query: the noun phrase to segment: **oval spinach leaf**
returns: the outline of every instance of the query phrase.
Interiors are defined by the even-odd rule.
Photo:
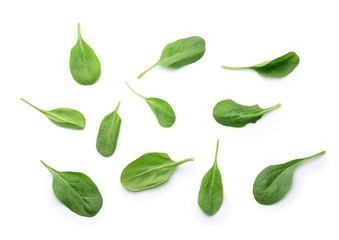
[[[121,183],[127,190],[135,192],[153,188],[157,186],[166,182],[170,177],[172,173],[175,169],[179,165],[188,161],[193,161],[194,157],[177,162],[173,161],[166,153],[151,152],[143,155],[134,161],[127,165],[127,167],[122,171],[121,176]]]
[[[205,42],[203,38],[197,36],[181,39],[166,45],[162,52],[161,56],[157,63],[156,63],[138,76],[138,80],[147,72],[157,66],[160,65],[171,68],[179,68],[195,62],[201,58],[204,54],[205,50]]]
[[[222,68],[229,69],[251,69],[264,76],[275,77],[283,77],[287,75],[293,71],[297,66],[298,65],[300,60],[298,56],[295,52],[288,52],[288,53],[284,55],[273,60],[267,61],[253,66],[247,67],[234,67],[222,66]]]
[[[306,158],[303,158],[290,161],[283,164],[269,166],[262,170],[256,178],[254,182],[253,189],[253,193],[254,197],[258,203],[265,205],[270,205],[275,203],[282,199],[291,187],[293,177],[293,173],[296,167],[300,164],[321,155],[325,153],[325,151],[321,152]]]
[[[70,70],[74,80],[80,84],[85,85],[90,85],[95,83],[99,79],[101,72],[101,65],[99,60],[91,47],[82,39],[80,31],[80,22],[78,25],[78,39],[76,45],[72,48],[70,58]]]
[[[212,167],[204,176],[201,182],[198,198],[198,203],[201,209],[208,215],[212,215],[216,213],[222,205],[223,199],[223,187],[221,175],[217,165],[217,159],[219,144],[219,140],[217,140],[217,146],[216,150],[214,163]]]
[[[78,172],[61,172],[57,171],[41,161],[46,168],[50,171],[53,176],[53,183],[52,185],[55,196],[67,207],[72,211],[76,213],[81,216],[92,217],[96,215],[102,207],[103,201],[102,197],[97,187],[91,179],[86,175],[82,173]]]
[[[161,99],[157,98],[147,98],[143,96],[135,91],[129,86],[127,82],[125,82],[126,84],[130,89],[132,91],[139,96],[145,100],[151,108],[157,118],[158,121],[161,126],[167,128],[171,127],[175,122],[176,118],[176,116],[172,108],[169,103]]]
[[[115,151],[119,134],[121,122],[121,119],[117,112],[118,112],[119,106],[120,106],[120,102],[119,102],[115,110],[111,113],[105,116],[105,117],[102,121],[100,126],[96,144],[97,151],[103,156],[107,157],[112,155]]]
[[[58,108],[51,110],[44,110],[37,107],[28,102],[22,98],[20,99],[25,102],[34,108],[42,113],[48,118],[55,124],[63,127],[77,129],[82,129],[85,127],[86,121],[85,117],[78,111],[70,108]]]
[[[262,117],[262,115],[276,108],[281,106],[281,104],[278,104],[272,107],[265,109],[261,109],[258,105],[248,106],[242,105],[237,103],[230,99],[225,100],[221,101],[216,104],[213,110],[213,116],[218,123],[225,126],[238,127],[238,128],[243,127],[249,123],[254,123]]]

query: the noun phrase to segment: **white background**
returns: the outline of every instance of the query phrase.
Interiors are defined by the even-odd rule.
[[[1,93],[0,144],[1,224],[0,239],[256,239],[338,239],[339,196],[338,191],[338,91],[339,15],[335,0],[309,1],[286,0],[282,1],[263,0],[215,1],[182,0],[160,1],[141,0],[125,1],[19,1],[0,2],[0,39]],[[56,199],[52,190],[52,177],[40,160],[60,171],[78,171],[87,174],[98,186],[105,202],[100,212],[93,219],[77,216]],[[195,156],[195,161],[180,165],[167,183],[154,189],[136,193],[125,190],[120,183],[120,173],[127,164],[146,152],[167,152],[176,161]],[[293,185],[287,195],[278,203],[270,206],[259,205],[253,198],[252,185],[257,174],[266,166],[312,155],[326,149],[327,154],[299,166],[295,172]],[[138,81],[137,76],[157,61],[165,44],[193,35],[202,36],[206,41],[206,54],[197,62],[175,71],[158,66]],[[102,74],[97,83],[91,86],[81,86],[73,80],[68,67],[70,51],[77,41],[77,22],[81,23],[83,39],[93,48],[102,64]],[[267,114],[256,123],[240,129],[221,126],[212,118],[212,109],[217,102],[230,98],[243,105],[257,104],[265,108],[281,103],[281,107]],[[201,179],[213,162],[216,142],[219,137],[220,143],[218,160],[224,186],[224,202],[218,213],[211,217],[204,214],[196,203]],[[280,56],[294,50],[300,57],[300,64],[289,76],[279,79],[263,77],[250,70],[233,71],[221,69],[220,65],[241,66],[253,65]],[[119,111],[122,122],[117,149],[112,157],[104,158],[96,151],[95,142],[100,122],[104,116],[114,110],[118,101],[122,101]],[[40,113],[21,101],[21,97],[44,109],[70,107],[81,111],[87,119],[86,128],[82,131],[61,128],[53,124]],[[146,97],[158,97],[170,102],[177,116],[176,123],[169,129],[162,128],[145,102],[126,87],[125,81]]]

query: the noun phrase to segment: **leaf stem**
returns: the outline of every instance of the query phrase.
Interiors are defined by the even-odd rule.
[[[137,77],[139,79],[146,73],[158,65],[158,63],[157,63],[153,65],[146,70]]]
[[[32,107],[41,112],[44,113],[45,111],[35,106],[24,99],[22,98],[20,98],[20,99]]]
[[[80,23],[78,23],[78,40],[80,41],[81,40],[81,36]]]
[[[142,98],[146,100],[146,98],[132,89],[127,82],[125,82],[127,86],[128,86],[130,90]]]
[[[320,152],[311,156],[306,158],[305,161],[315,158],[326,153],[326,151],[324,150]]]
[[[186,162],[190,161],[194,161],[194,158],[187,158],[189,159],[185,159],[181,161],[176,162],[176,165],[179,165]]]
[[[120,106],[120,103],[122,102],[119,101],[114,111],[117,112]]]
[[[279,104],[278,104],[266,109],[264,109],[264,112],[268,112],[273,110],[281,106],[280,102]]]
[[[217,164],[218,148],[219,148],[219,140],[218,138],[217,143],[216,149],[215,156],[214,164]]]
[[[43,165],[50,171],[55,171],[55,170],[46,164],[41,160],[40,160]]]
[[[224,66],[220,66],[224,69],[228,69],[232,70],[241,69],[248,69],[251,67],[234,67]]]

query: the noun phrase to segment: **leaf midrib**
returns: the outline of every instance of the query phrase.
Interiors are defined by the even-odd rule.
[[[197,48],[198,45],[195,46],[184,51],[179,51],[178,54],[170,57],[167,57],[167,59],[162,61],[161,60],[160,62],[161,58],[160,56],[159,62],[158,60],[157,65],[162,65],[162,63],[163,63],[170,60],[182,55],[183,55],[188,52],[195,48]]]

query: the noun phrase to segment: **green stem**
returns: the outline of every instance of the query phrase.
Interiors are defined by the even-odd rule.
[[[248,69],[251,67],[234,67],[224,66],[220,66],[224,69],[228,69],[232,70],[241,69]]]
[[[115,110],[113,111],[117,112],[120,106],[120,102],[121,104],[120,100],[117,105]]]
[[[218,138],[217,143],[216,149],[215,156],[214,164],[217,164],[218,148],[219,148],[219,140]]]
[[[46,164],[41,160],[40,160],[43,165],[50,171],[54,171],[55,173],[55,170]]]
[[[325,149],[324,151],[322,151],[309,157],[305,158],[306,159],[302,162],[305,162],[306,161],[314,158],[324,154],[326,153]]]
[[[179,165],[189,161],[194,161],[194,158],[190,158],[180,161],[176,162],[176,165]]]
[[[81,34],[80,27],[80,23],[78,23],[78,39],[80,42],[81,38]]]
[[[39,111],[43,113],[45,113],[45,111],[35,106],[24,99],[22,98],[20,98],[20,99],[32,107]]]
[[[128,86],[130,90],[142,98],[146,100],[146,98],[132,89],[127,82],[125,82],[127,86]]]
[[[264,110],[265,113],[273,110],[281,106],[280,102],[279,104],[276,105],[269,108],[265,109]]]
[[[158,65],[158,63],[157,63],[153,65],[146,70],[137,77],[139,79],[147,72],[152,69]]]

